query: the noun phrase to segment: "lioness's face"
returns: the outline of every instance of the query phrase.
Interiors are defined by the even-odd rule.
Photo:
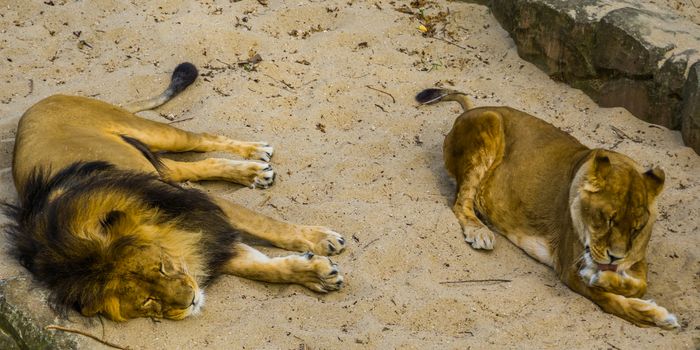
[[[573,214],[579,237],[585,248],[584,257],[589,265],[594,265],[598,270],[623,271],[644,258],[655,217],[653,203],[663,184],[663,171],[657,169],[642,173],[636,170],[631,161],[621,155],[609,154],[604,156],[595,158],[581,186]]]
[[[184,264],[173,261],[158,247],[153,245],[141,245],[127,248],[124,252],[125,257],[119,262],[119,266],[115,267],[114,278],[108,283],[107,294],[100,312],[114,320],[122,320],[139,317],[153,317],[180,320],[197,311],[203,303],[203,294],[199,289],[195,280],[187,272]]]
[[[583,241],[592,260],[599,265],[610,265],[622,263],[628,256],[634,245],[644,244],[648,241],[651,225],[649,221],[650,213],[645,191],[637,188],[634,185],[615,190],[602,190],[598,192],[584,194],[581,199],[581,215],[587,229],[584,232]],[[614,266],[602,266],[610,269]],[[639,235],[644,231],[645,235]]]

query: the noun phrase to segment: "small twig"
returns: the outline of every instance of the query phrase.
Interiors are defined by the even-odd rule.
[[[606,341],[606,343],[614,349],[617,350],[621,350],[620,348],[614,345],[609,342]]]
[[[231,64],[227,62],[223,61],[220,59],[216,58],[215,60],[227,66],[225,67],[232,70],[234,66]]]
[[[213,90],[220,95],[224,97],[227,97],[231,95],[227,93],[226,93],[221,90],[221,88],[217,87],[213,87]]]
[[[394,96],[389,93],[372,87],[373,86],[367,85],[365,86],[368,88],[376,91],[387,95],[391,97],[393,103],[396,103]]]
[[[102,328],[102,339],[106,338],[105,337],[105,330],[103,318],[101,314],[98,314],[98,318],[101,324]]]
[[[70,328],[66,328],[61,326],[55,325],[49,325],[44,328],[47,330],[56,330],[73,333],[85,336],[97,341],[103,344],[117,349],[126,350],[130,350],[130,347],[125,347],[109,342],[89,333],[79,330]]]
[[[380,239],[381,238],[377,238],[373,240],[364,245],[363,249],[368,247],[370,245],[374,243]]]
[[[172,121],[167,124],[173,125],[171,124],[173,124],[182,122],[194,119],[194,117],[188,117],[190,118],[186,118]]]
[[[370,75],[370,73],[366,73],[366,74],[359,76],[351,76],[348,78],[356,79],[363,78],[369,75]],[[348,77],[347,75],[346,77]]]
[[[270,200],[272,196],[270,195],[271,196],[267,196],[259,205],[258,203],[258,207],[261,207],[267,204]]]
[[[33,79],[29,79],[28,85],[29,89],[28,93],[27,94],[26,93],[24,97],[26,97],[32,94],[34,90],[34,83]]]
[[[377,104],[375,104],[375,106],[382,110],[382,111],[386,113],[386,111],[381,105]]]
[[[434,38],[449,44],[453,45],[462,49],[467,50],[467,48],[460,45],[452,41],[442,38],[434,36],[431,38]]]
[[[313,79],[307,82],[302,84],[302,86],[305,86],[313,82],[317,81],[317,79]]]
[[[282,84],[286,86],[286,88],[282,88],[285,90],[293,93],[297,93],[294,91],[289,91],[291,90],[289,89],[294,90],[294,87],[290,84],[286,82],[283,79],[282,81],[278,80],[267,74],[262,74],[265,76],[273,80],[278,83]]]
[[[447,281],[439,282],[439,284],[451,284],[470,283],[474,283],[493,282],[497,282],[501,283],[510,282],[513,280],[505,279],[477,279],[473,280],[467,280]]]
[[[290,84],[288,83],[283,80],[279,81],[290,89],[294,90],[294,87]]]
[[[642,143],[643,141],[641,138],[637,137],[631,137],[624,132],[618,128],[614,126],[610,126],[613,132],[618,138],[623,139],[627,139],[636,143]]]

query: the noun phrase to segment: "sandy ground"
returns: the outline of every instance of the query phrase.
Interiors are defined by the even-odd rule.
[[[623,108],[600,108],[581,92],[555,82],[518,56],[513,43],[484,6],[453,2],[425,5],[425,15],[447,10],[445,41],[421,36],[415,16],[393,10],[405,5],[397,1],[299,1],[263,5],[256,1],[152,1],[147,4],[123,0],[65,1],[0,1],[0,198],[15,199],[9,168],[17,118],[32,104],[56,92],[90,96],[121,104],[160,92],[177,62],[193,61],[204,75],[182,95],[148,117],[167,122],[166,116],[188,130],[217,133],[245,140],[266,140],[277,148],[272,162],[279,175],[272,189],[255,190],[222,183],[198,184],[205,190],[221,194],[271,216],[300,223],[328,225],[345,234],[351,246],[336,259],[345,273],[347,286],[339,292],[321,296],[298,286],[264,284],[225,275],[209,288],[204,313],[179,322],[140,319],[122,323],[86,323],[78,317],[67,323],[136,349],[179,349],[418,348],[589,348],[593,349],[690,348],[700,347],[700,157],[683,145],[678,132],[640,122]],[[417,108],[412,99],[417,90],[438,84],[470,92],[477,105],[510,105],[538,116],[575,136],[588,146],[611,148],[630,155],[646,166],[659,165],[667,171],[667,186],[659,202],[660,214],[648,252],[650,285],[647,296],[677,313],[684,327],[679,331],[639,328],[599,310],[595,305],[561,285],[549,268],[534,261],[500,236],[493,252],[476,252],[466,245],[450,208],[455,186],[442,167],[441,144],[459,110],[457,104]],[[0,275],[4,278],[28,274],[4,253],[0,257]],[[247,59],[253,50],[264,60],[252,68],[235,63]],[[509,279],[507,283],[443,283],[470,279]],[[271,255],[287,254],[280,250],[264,248]]]
[[[695,23],[700,25],[700,1],[696,0],[641,0],[640,2],[656,4],[658,6],[664,8],[669,9],[679,15]]]

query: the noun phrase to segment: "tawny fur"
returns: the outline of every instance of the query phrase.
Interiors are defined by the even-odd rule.
[[[646,291],[647,270],[645,256],[656,214],[655,200],[663,188],[664,174],[660,168],[645,171],[633,160],[616,152],[585,147],[573,137],[551,125],[526,113],[507,107],[473,107],[466,95],[457,91],[428,89],[415,96],[420,103],[429,103],[446,100],[459,102],[466,111],[456,119],[452,129],[445,138],[443,151],[446,169],[457,180],[457,198],[453,209],[463,229],[465,240],[478,249],[493,249],[495,241],[494,231],[502,234],[537,260],[552,267],[564,283],[576,292],[589,298],[605,310],[640,326],[678,327],[677,317],[650,301],[640,299]]]
[[[199,311],[203,303],[202,288],[222,273],[269,282],[299,284],[318,292],[336,291],[343,286],[343,278],[337,266],[327,256],[342,252],[346,244],[341,235],[325,227],[298,225],[275,220],[195,189],[181,187],[171,181],[224,180],[252,187],[268,187],[274,179],[274,172],[269,164],[273,149],[264,142],[244,142],[205,133],[192,133],[136,116],[132,112],[154,108],[166,102],[196,79],[197,69],[188,63],[177,66],[167,90],[158,97],[120,107],[85,97],[55,95],[42,100],[26,111],[19,122],[13,160],[13,173],[20,203],[4,207],[14,221],[7,228],[13,254],[49,289],[54,306],[59,310],[75,309],[87,316],[101,314],[118,321],[136,317],[158,317],[181,319]],[[162,152],[219,151],[256,160],[238,160],[211,158],[196,162],[180,162],[162,157]],[[308,253],[271,258],[240,242],[240,232],[262,239],[278,247]]]

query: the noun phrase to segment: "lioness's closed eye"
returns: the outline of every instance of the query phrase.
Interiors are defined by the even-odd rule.
[[[679,327],[676,317],[652,301],[640,299],[646,291],[647,268],[645,256],[656,215],[655,200],[663,188],[665,176],[661,169],[643,170],[631,159],[617,152],[586,148],[574,138],[551,125],[526,113],[507,107],[474,107],[464,94],[450,90],[426,89],[416,96],[417,102],[457,101],[466,111],[457,118],[451,131],[445,138],[443,152],[446,169],[457,179],[458,192],[453,210],[463,229],[465,240],[477,249],[493,249],[495,241],[494,231],[502,234],[537,260],[552,267],[567,286],[592,300],[605,310],[640,326]]]
[[[169,86],[160,96],[120,107],[89,98],[55,95],[38,102],[23,115],[18,126],[13,163],[13,175],[19,196],[19,205],[4,205],[13,222],[7,228],[13,252],[24,266],[50,290],[52,302],[60,312],[72,308],[87,316],[101,314],[118,321],[139,317],[160,317],[178,320],[199,312],[204,302],[203,288],[219,275],[230,274],[268,282],[299,284],[321,293],[339,290],[345,281],[337,265],[325,256],[343,252],[346,243],[341,235],[325,227],[298,225],[277,221],[201,191],[179,186],[178,181],[224,180],[255,188],[268,188],[274,180],[274,172],[269,162],[274,150],[266,142],[244,142],[205,133],[192,133],[164,124],[137,117],[134,112],[154,108],[166,102],[195,81],[198,73],[193,64],[183,63],[175,69]],[[263,239],[280,248],[307,253],[271,258],[240,241],[241,232]],[[180,162],[161,156],[161,151],[176,152],[225,152],[251,160],[211,158],[193,162]]]

